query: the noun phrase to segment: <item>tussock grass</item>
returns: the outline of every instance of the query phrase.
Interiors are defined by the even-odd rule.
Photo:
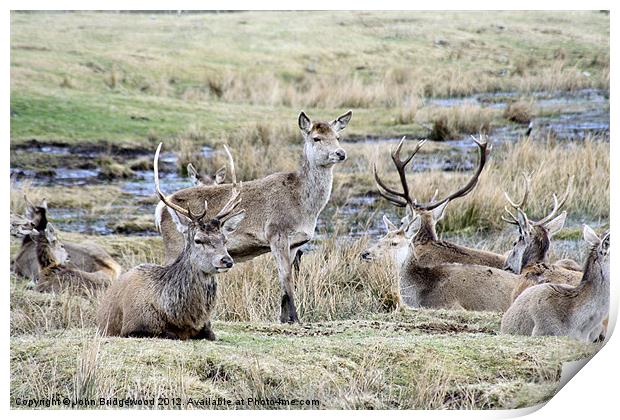
[[[457,138],[466,134],[470,134],[485,133],[489,131],[492,121],[498,114],[497,110],[486,108],[471,104],[446,108],[439,108],[431,111],[430,116],[432,123],[432,129],[430,135],[428,136],[430,140],[440,141]]]
[[[526,124],[530,122],[532,118],[533,114],[532,108],[532,104],[521,100],[514,102],[510,103],[505,109],[503,114],[504,118],[510,121],[522,124]]]

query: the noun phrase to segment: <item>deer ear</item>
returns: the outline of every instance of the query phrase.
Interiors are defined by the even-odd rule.
[[[40,207],[44,208],[46,211],[48,208],[48,203],[46,198],[44,198],[41,203]]]
[[[432,210],[432,213],[433,221],[436,222],[440,221],[444,216],[445,210],[449,202],[450,201],[447,201],[444,203]]]
[[[230,236],[238,227],[241,222],[245,217],[245,211],[243,210],[228,218],[224,223],[222,229],[224,236]]]
[[[387,232],[389,233],[389,232],[397,230],[397,227],[391,222],[387,216],[388,215],[383,215],[383,217],[382,218]]]
[[[563,211],[562,213],[544,225],[547,229],[549,233],[550,238],[551,237],[558,233],[563,227],[565,223],[567,215],[566,211]]]
[[[166,208],[175,224],[177,231],[181,233],[181,234],[185,234],[187,232],[189,223],[190,222],[188,218],[183,215],[179,215],[176,211],[166,206]]]
[[[222,166],[216,173],[215,178],[215,182],[216,184],[220,184],[224,183],[226,176],[227,170],[226,166]]]
[[[304,111],[301,111],[298,118],[298,123],[299,127],[303,133],[308,134],[311,130],[312,125],[311,121]]]
[[[584,224],[583,227],[583,234],[584,240],[590,244],[592,246],[597,246],[599,245],[601,241],[597,234],[589,226]]]
[[[47,239],[50,243],[54,242],[57,238],[56,239],[56,234],[54,226],[50,223],[49,222],[45,230],[45,234]]]
[[[348,124],[352,116],[352,112],[350,109],[349,111],[342,115],[332,122],[331,123],[332,128],[337,132],[342,131]]]
[[[193,165],[192,163],[188,163],[187,168],[188,175],[193,184],[195,185],[199,184],[198,173],[196,169]]]
[[[407,238],[411,238],[416,235],[419,230],[421,226],[421,221],[419,216],[415,216],[413,219],[405,229],[405,237]]]

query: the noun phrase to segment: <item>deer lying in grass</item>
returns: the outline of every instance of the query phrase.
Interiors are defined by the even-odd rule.
[[[476,141],[481,153],[481,157],[478,169],[473,182],[466,188],[440,201],[435,200],[437,194],[427,203],[422,203],[410,198],[409,193],[403,194],[388,187],[378,176],[375,164],[374,175],[381,195],[393,204],[399,207],[405,207],[418,218],[420,226],[416,233],[412,229],[411,216],[405,216],[400,228],[396,228],[385,215],[383,219],[388,233],[373,246],[364,251],[361,256],[365,260],[369,261],[384,253],[389,252],[397,258],[397,267],[401,266],[407,254],[410,241],[414,242],[419,264],[429,266],[444,263],[462,263],[483,265],[502,269],[505,263],[505,256],[491,252],[462,246],[447,241],[439,240],[436,230],[436,224],[443,218],[447,205],[454,199],[465,196],[472,191],[486,162],[487,144]],[[407,181],[405,175],[405,168],[426,141],[419,142],[414,151],[403,161],[400,157],[400,153],[405,140],[404,136],[392,154],[392,160],[397,169],[404,188],[408,191]],[[412,200],[410,205],[407,200]]]
[[[298,322],[297,309],[294,300],[292,277],[292,263],[298,249],[313,238],[318,216],[327,203],[331,195],[334,165],[346,160],[346,153],[339,145],[340,133],[347,125],[352,115],[350,111],[330,122],[311,121],[303,111],[299,114],[298,123],[304,142],[304,153],[301,166],[297,172],[278,172],[260,179],[245,182],[241,197],[247,212],[246,217],[234,234],[230,236],[227,248],[231,256],[238,262],[248,260],[271,251],[277,264],[281,290],[281,322]],[[221,205],[230,193],[231,184],[211,186],[198,186],[178,191],[169,197],[169,201],[183,207],[196,207],[205,200],[216,207]],[[165,207],[161,202],[156,209],[156,223],[160,229],[164,242],[166,263],[172,261],[179,255],[183,247],[182,237],[176,229],[170,211],[164,211]]]
[[[44,230],[37,230],[33,221],[17,216],[11,216],[11,233],[18,237],[29,237],[34,245],[39,270],[36,279],[34,290],[41,292],[59,293],[67,290],[72,293],[88,296],[95,292],[106,288],[111,282],[108,271],[87,272],[71,267],[68,263],[68,254],[61,241],[57,238],[55,230],[51,223],[47,223]]]
[[[423,224],[421,215],[414,212],[418,208],[429,210],[438,208],[453,199],[467,194],[475,187],[486,161],[488,144],[476,141],[480,154],[478,168],[465,186],[441,200],[428,205],[420,205],[411,197],[406,177],[406,167],[423,144],[419,142],[413,153],[405,160],[400,160],[400,153],[404,138],[391,156],[400,177],[403,192],[390,188],[375,174],[377,185],[382,196],[396,206],[407,206],[413,210],[414,217],[407,229],[414,235],[409,242],[409,249],[400,271],[400,287],[402,300],[405,304],[415,307],[444,308],[489,311],[504,311],[509,307],[511,294],[520,277],[497,268],[469,263],[467,256],[459,252],[460,248],[453,246],[446,246],[445,256],[439,263],[435,258],[429,257],[423,260],[418,253],[419,248],[424,249],[424,245],[420,245],[413,239],[419,234]],[[445,262],[457,260],[462,263]]]
[[[216,173],[215,176],[205,175],[200,175],[196,168],[194,167],[192,163],[188,163],[187,168],[188,175],[194,187],[195,186],[201,186],[216,185],[223,184],[225,180],[227,170],[226,166],[222,166]]]
[[[513,301],[528,287],[542,283],[564,283],[574,285],[579,284],[582,276],[581,272],[570,270],[556,264],[549,264],[547,255],[550,245],[550,239],[563,228],[566,218],[566,211],[556,216],[557,213],[565,203],[570,194],[571,184],[570,180],[563,198],[559,202],[557,196],[553,194],[554,206],[550,213],[538,221],[530,220],[524,210],[530,190],[530,177],[524,176],[525,191],[521,200],[517,203],[511,199],[506,192],[505,196],[509,203],[517,212],[516,216],[506,207],[507,217],[502,216],[503,221],[518,226],[519,236],[506,260],[505,270],[523,275],[523,279],[513,292]]]
[[[246,215],[243,210],[235,210],[241,201],[240,192],[234,173],[234,164],[229,154],[233,184],[228,201],[214,217],[206,218],[208,206],[205,200],[201,206],[203,210],[198,214],[192,213],[190,205],[184,208],[169,201],[159,188],[158,159],[162,144],[160,143],[154,158],[154,177],[157,194],[164,204],[169,208],[176,227],[185,239],[184,248],[173,262],[165,266],[142,264],[124,274],[107,292],[102,301],[97,316],[99,329],[104,335],[128,337],[154,337],[176,339],[199,339],[216,340],[211,328],[210,317],[215,305],[217,283],[215,274],[227,271],[233,266],[233,260],[226,249],[226,242]]]
[[[576,286],[552,284],[542,284],[530,287],[519,296],[503,316],[501,326],[501,332],[507,334],[541,336],[567,336],[584,341],[591,342],[598,338],[603,329],[603,321],[608,316],[610,295],[609,256],[610,234],[605,232],[601,240],[592,229],[585,225],[583,235],[590,248],[580,283]]]
[[[121,266],[100,246],[93,243],[85,242],[80,243],[64,242],[64,247],[68,255],[69,261],[66,263],[68,267],[85,272],[99,272],[106,273],[111,280],[117,279],[121,272]],[[14,261],[14,270],[17,275],[30,279],[31,281],[35,281],[39,272],[39,264],[36,251],[36,242],[32,239],[31,235],[25,235],[22,240],[21,247]],[[48,223],[47,216],[48,205],[45,199],[38,205],[33,204],[25,195],[24,197],[26,204],[26,217],[38,232],[45,232]]]

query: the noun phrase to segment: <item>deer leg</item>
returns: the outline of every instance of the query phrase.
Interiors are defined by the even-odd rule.
[[[216,337],[211,328],[211,323],[212,322],[208,321],[203,328],[194,338],[197,339],[205,339],[209,341],[215,341]]]
[[[282,292],[280,321],[283,323],[290,323],[299,322],[296,308],[293,297],[292,278],[292,267],[289,240],[285,235],[276,233],[270,241],[270,245],[271,251],[275,258],[278,269],[278,274]]]
[[[291,250],[291,254],[294,254],[294,256],[292,264],[294,273],[296,278],[298,277],[300,269],[301,260],[303,255],[303,251],[299,248]]]

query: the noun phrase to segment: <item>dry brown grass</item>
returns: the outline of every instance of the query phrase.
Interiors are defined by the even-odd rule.
[[[471,104],[462,105],[446,108],[431,109],[427,111],[429,116],[428,119],[432,124],[432,129],[428,139],[439,141],[450,140],[466,134],[472,134],[485,133],[489,131],[492,122],[498,115],[498,111],[494,109],[486,108]]]
[[[526,124],[530,122],[533,115],[532,104],[524,101],[517,101],[509,104],[505,109],[503,114],[504,118],[510,121],[522,124]]]

